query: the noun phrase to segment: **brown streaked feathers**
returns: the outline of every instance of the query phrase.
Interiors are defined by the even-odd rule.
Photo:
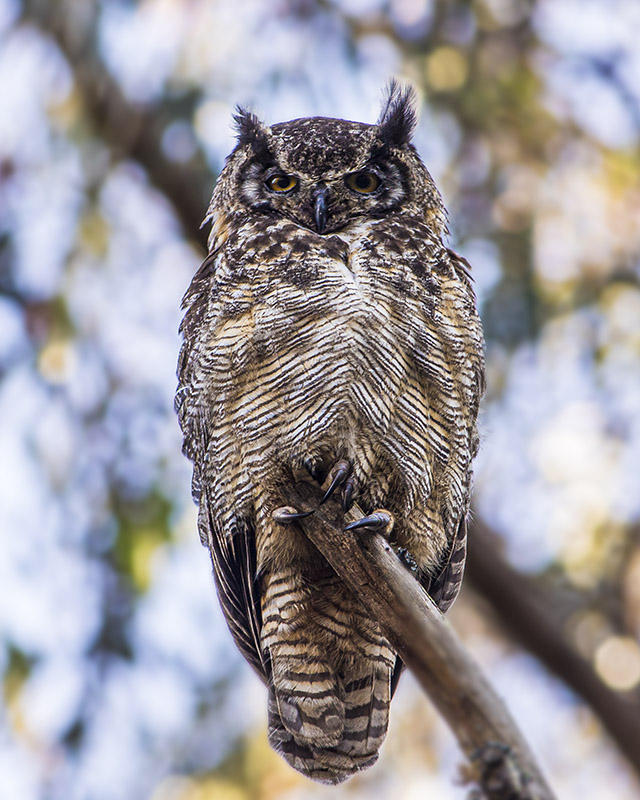
[[[476,418],[483,385],[483,342],[467,263],[446,247],[446,216],[439,193],[410,141],[416,120],[413,93],[393,83],[377,125],[322,118],[299,119],[269,127],[242,109],[235,115],[240,138],[217,183],[207,217],[211,222],[210,252],[186,293],[176,406],[184,437],[184,452],[193,462],[193,495],[199,506],[199,532],[211,554],[220,602],[236,644],[268,686],[269,741],[292,766],[313,779],[336,784],[375,762],[387,729],[390,701],[401,670],[400,662],[377,626],[308,541],[288,504],[287,487],[302,475],[323,483],[349,507],[353,501],[369,527],[385,524],[393,544],[409,553],[419,578],[444,612],[459,592],[464,564],[472,460],[477,448]],[[296,179],[279,182],[294,189],[276,193],[268,180],[278,174]]]

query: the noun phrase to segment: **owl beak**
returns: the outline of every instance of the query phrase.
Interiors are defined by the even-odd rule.
[[[319,185],[315,190],[313,196],[314,217],[317,231],[320,233],[324,232],[326,226],[327,216],[326,206],[327,206],[326,200],[328,192],[328,188],[323,185]]]

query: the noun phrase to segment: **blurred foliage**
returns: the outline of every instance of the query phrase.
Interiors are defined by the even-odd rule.
[[[312,114],[375,120],[380,88],[392,73],[416,83],[424,102],[416,143],[450,208],[453,245],[471,261],[487,337],[489,382],[476,484],[477,512],[501,533],[511,562],[539,580],[571,646],[593,665],[603,684],[636,701],[640,684],[640,548],[638,540],[640,509],[640,68],[638,4],[631,0],[273,0],[214,0],[85,0],[0,0],[0,474],[3,604],[0,629],[5,706],[0,763],[7,798],[194,800],[326,796],[289,770],[266,746],[264,692],[234,649],[218,611],[206,554],[197,541],[189,478],[172,409],[179,301],[202,255],[206,232],[198,230],[216,174],[234,143],[229,121],[235,102],[251,105],[269,122]],[[638,797],[639,786],[588,708],[501,634],[476,597],[466,592],[452,618],[508,700],[563,798]],[[379,766],[330,795],[463,797],[466,791],[454,781],[456,752],[409,678],[398,692],[390,732]]]

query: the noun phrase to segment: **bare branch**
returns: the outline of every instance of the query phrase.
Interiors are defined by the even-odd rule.
[[[478,666],[467,653],[453,630],[416,580],[400,562],[389,544],[378,535],[353,536],[343,533],[343,514],[337,503],[327,503],[302,523],[305,533],[380,625],[381,629],[449,725],[469,761],[469,772],[478,783],[487,800],[502,800],[506,797],[522,800],[553,800],[553,796],[527,744],[521,735],[503,703],[483,676]],[[321,494],[317,487],[301,482],[296,485],[291,497],[294,507],[306,510],[317,507]]]

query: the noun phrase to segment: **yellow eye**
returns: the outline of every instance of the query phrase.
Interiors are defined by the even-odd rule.
[[[373,172],[363,171],[348,174],[345,179],[348,188],[358,193],[369,194],[375,191],[380,185],[381,181]]]
[[[268,188],[275,192],[281,193],[288,192],[295,188],[298,182],[294,175],[278,174],[269,178],[266,182]]]

